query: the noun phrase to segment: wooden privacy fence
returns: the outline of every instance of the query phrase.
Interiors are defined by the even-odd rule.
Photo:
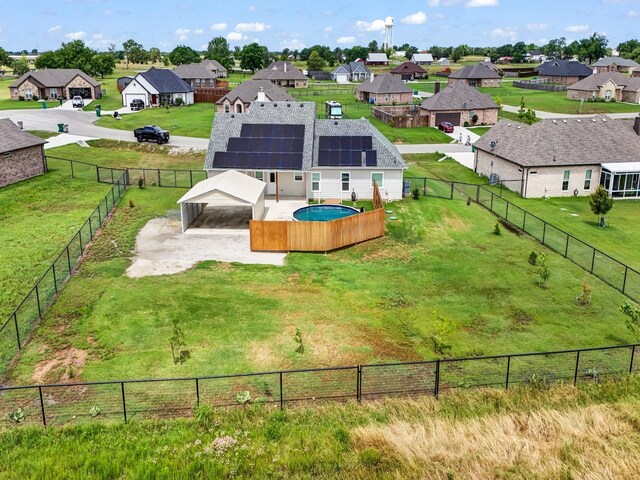
[[[206,87],[196,87],[194,93],[194,101],[197,103],[214,103],[216,102],[230,92],[230,88]]]

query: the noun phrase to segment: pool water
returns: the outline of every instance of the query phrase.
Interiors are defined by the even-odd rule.
[[[311,205],[296,210],[293,214],[294,219],[300,221],[329,221],[339,219],[359,213],[359,210],[351,207],[340,205]]]

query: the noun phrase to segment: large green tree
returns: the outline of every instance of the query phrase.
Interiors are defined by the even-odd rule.
[[[17,76],[21,76],[30,71],[30,68],[28,63],[26,59],[23,56],[23,58],[16,60],[14,60],[11,64],[13,72],[13,74]]]
[[[229,70],[233,68],[235,62],[227,40],[224,37],[220,36],[212,39],[208,44],[205,54],[206,59],[218,61],[224,67]]]
[[[633,39],[620,43],[617,47],[618,52],[622,57],[629,58],[632,52],[640,47],[640,42],[636,39]]]
[[[60,68],[60,59],[57,51],[45,51],[39,55],[35,62],[35,67],[38,69],[47,69]]]
[[[115,58],[111,54],[107,53],[97,53],[92,57],[90,65],[90,73],[93,75],[100,75],[103,79],[105,75],[111,75],[115,70],[116,65]]]
[[[169,54],[169,59],[173,65],[178,66],[183,64],[198,63],[201,61],[200,54],[190,47],[185,45],[177,45]]]
[[[10,58],[8,52],[6,52],[1,46],[0,49],[0,66],[4,65],[9,66],[10,64]]]
[[[148,52],[149,56],[149,60],[150,60],[152,64],[154,64],[162,60],[162,54],[159,48],[155,47],[151,47]]]
[[[321,71],[325,65],[325,61],[320,55],[317,51],[313,51],[309,57],[307,61],[307,67],[309,71]]]
[[[595,32],[588,38],[580,40],[578,52],[578,56],[581,61],[587,61],[591,63],[595,62],[599,59],[607,55],[607,50],[608,40],[605,35]]]
[[[249,70],[255,72],[265,67],[266,66],[265,49],[257,43],[254,42],[243,47],[240,56],[240,65],[242,69]]]
[[[72,68],[79,69],[85,72],[90,72],[90,67],[92,59],[96,52],[92,49],[86,46],[82,40],[76,40],[66,43],[62,43],[61,48],[57,52],[59,63],[58,68]]]
[[[144,50],[142,45],[132,39],[129,39],[122,44],[125,57],[126,61],[126,67],[128,70],[129,62],[137,63],[131,57],[132,53],[135,57],[139,52]]]

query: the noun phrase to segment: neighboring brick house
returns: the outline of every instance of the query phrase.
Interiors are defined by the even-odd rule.
[[[417,79],[428,78],[428,74],[421,66],[408,61],[401,64],[390,71],[390,74],[400,77],[403,80],[413,80]]]
[[[308,88],[308,78],[298,69],[289,62],[283,61],[274,62],[266,68],[257,72],[252,78],[254,80],[267,80],[277,86],[287,88]]]
[[[222,65],[218,61],[210,59],[205,59],[199,64],[206,68],[217,78],[226,78],[228,75],[228,70]]]
[[[603,184],[613,198],[640,198],[640,117],[636,117],[635,122],[626,120],[614,120],[604,115],[592,117],[559,119],[544,119],[532,125],[527,125],[502,119],[474,144],[475,150],[474,171],[496,181],[503,181],[506,187],[526,198],[535,198],[559,196],[585,196],[594,192],[599,184]]]
[[[241,83],[222,98],[216,102],[217,112],[225,112],[244,113],[248,111],[252,102],[275,102],[279,101],[286,102],[291,102],[296,101],[285,90],[272,84],[272,83],[266,80],[248,80]]]
[[[610,56],[608,57],[604,57],[591,65],[596,73],[605,72],[611,72],[630,73],[634,69],[640,67],[640,64],[630,59],[626,59],[621,57],[614,57]]]
[[[9,86],[11,98],[18,101],[21,96],[28,100],[36,96],[40,99],[46,98],[53,99],[57,99],[61,98],[68,99],[78,95],[86,99],[97,99],[101,97],[100,83],[85,73],[77,69],[46,69],[38,71],[29,72],[20,77]]]
[[[572,85],[567,88],[567,98],[575,100],[584,100],[603,99],[606,101],[619,101],[640,104],[640,78],[629,77],[615,71],[607,72],[592,75]]]
[[[370,78],[370,80],[362,83],[356,87],[356,99],[360,101],[378,105],[409,104],[413,102],[413,92],[399,77],[389,74],[385,74]]]
[[[216,80],[217,76],[208,68],[201,63],[197,64],[184,64],[177,67],[173,70],[175,74],[188,84],[195,88],[216,88]]]
[[[428,126],[436,126],[443,122],[449,122],[456,126],[462,126],[467,122],[471,125],[487,124],[492,125],[498,121],[499,106],[492,100],[491,96],[478,92],[475,88],[462,83],[454,83],[438,93],[426,99],[420,106],[420,115],[429,117]]]
[[[482,62],[474,65],[466,66],[459,70],[450,74],[448,77],[448,84],[463,83],[472,87],[500,87],[501,83],[501,78],[492,65],[488,63]]]
[[[593,74],[593,70],[586,65],[581,63],[576,60],[551,60],[541,64],[535,69],[538,73],[539,78],[545,79],[550,83],[566,85],[571,85]]]
[[[46,141],[19,128],[9,119],[0,119],[0,187],[15,183],[25,179],[40,175],[47,172],[47,164],[43,146]]]

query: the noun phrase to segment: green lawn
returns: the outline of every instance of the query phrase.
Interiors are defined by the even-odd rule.
[[[481,136],[491,129],[491,127],[472,127],[468,129],[476,134]]]
[[[640,439],[637,427],[640,417],[640,383],[637,378],[619,382],[587,383],[575,388],[564,386],[545,389],[510,389],[509,393],[492,391],[465,391],[442,395],[439,400],[428,398],[387,400],[383,402],[345,403],[304,406],[282,412],[259,406],[213,411],[205,407],[197,409],[197,419],[181,420],[130,421],[125,425],[117,418],[110,424],[95,423],[61,428],[22,427],[0,432],[0,478],[34,480],[46,478],[190,480],[208,478],[269,479],[349,478],[358,479],[423,478],[436,479],[501,478],[507,479],[630,478],[636,477]],[[524,444],[528,450],[526,456],[519,453]]]
[[[448,354],[458,356],[558,349],[630,342],[631,338],[617,309],[624,297],[563,258],[547,252],[552,276],[547,290],[536,287],[537,270],[526,261],[531,250],[544,251],[534,240],[504,231],[500,237],[493,234],[496,218],[477,205],[433,198],[395,202],[386,206],[400,218],[387,224],[388,237],[326,255],[290,254],[284,267],[206,262],[181,274],[133,279],[124,276],[139,229],[151,218],[176,214],[176,201],[185,191],[177,189],[132,189],[93,247],[78,276],[73,278],[23,351],[11,377],[11,383],[32,383],[34,371],[48,359],[64,356],[70,347],[87,352],[87,361],[73,372],[74,377],[88,380],[206,374],[436,358],[432,339],[439,321],[451,322],[456,327],[446,340],[453,346]],[[180,321],[191,357],[184,365],[174,365],[168,344],[174,318]],[[595,292],[591,307],[577,307],[574,299],[587,279]],[[297,328],[301,331],[306,353],[296,354],[293,337]],[[45,372],[44,381],[58,381],[65,368],[61,367]],[[130,199],[136,207],[125,206]]]
[[[198,103],[189,106],[165,108],[148,108],[132,114],[122,115],[122,120],[117,120],[110,116],[104,116],[95,124],[105,127],[132,131],[144,125],[157,125],[174,135],[178,135],[205,138],[209,138],[215,114],[215,105],[208,103]]]
[[[0,321],[4,322],[5,318],[10,314],[80,227],[108,190],[108,186],[90,181],[75,179],[58,171],[56,162],[51,162],[48,174],[31,179],[0,189],[0,244],[2,248],[0,259]]]

